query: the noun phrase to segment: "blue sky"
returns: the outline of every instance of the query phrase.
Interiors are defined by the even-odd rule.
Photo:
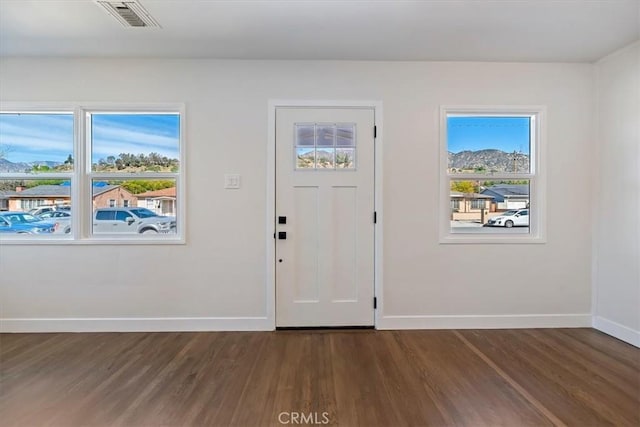
[[[68,155],[73,153],[73,116],[69,114],[0,114],[0,151],[5,152],[5,159],[14,162],[25,162],[49,160],[62,162],[67,159]]]
[[[108,114],[93,114],[92,119],[92,131],[93,141],[92,163],[112,155],[116,157],[121,153],[144,154],[155,152],[170,158],[178,158],[179,118],[178,114],[128,114],[124,115]],[[0,119],[0,150],[5,152],[5,158],[12,162],[55,161],[64,162],[73,151],[73,116],[69,114],[1,114]]]
[[[486,149],[497,149],[506,152],[518,151],[529,155],[529,127],[530,119],[526,117],[447,117],[447,126],[448,151],[455,153],[466,150],[475,151]]]

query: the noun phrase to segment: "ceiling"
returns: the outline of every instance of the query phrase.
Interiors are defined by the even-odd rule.
[[[640,0],[425,0],[421,1],[387,0],[244,0],[228,1],[206,0],[139,0],[160,25],[161,29],[125,28],[92,0],[0,0],[0,56],[95,57],[154,57],[187,58],[381,60],[576,62],[592,62],[640,38]]]

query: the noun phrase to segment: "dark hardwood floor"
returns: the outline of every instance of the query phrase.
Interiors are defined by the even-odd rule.
[[[539,329],[531,330],[387,331],[360,330],[195,333],[0,334],[0,426],[98,426],[115,425],[138,426],[243,426],[321,424],[349,426],[531,426],[554,425],[581,426],[640,426],[640,350],[592,329]]]

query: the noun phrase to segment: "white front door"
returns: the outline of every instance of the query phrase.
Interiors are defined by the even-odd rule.
[[[280,327],[330,326],[373,326],[374,319],[374,110],[365,108],[277,108],[276,116],[276,325]]]

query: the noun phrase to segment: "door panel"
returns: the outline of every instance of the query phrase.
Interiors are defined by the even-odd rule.
[[[331,258],[333,265],[333,276],[331,280],[331,302],[357,302],[357,271],[356,267],[357,257],[357,222],[357,187],[333,187],[332,201],[333,213],[333,228],[332,232],[337,238],[332,239]]]
[[[373,325],[374,253],[374,139],[373,134],[374,114],[372,109],[324,108],[279,108],[276,112],[276,216],[287,216],[287,224],[276,224],[276,232],[287,231],[287,239],[276,239],[276,326],[354,326]]]
[[[291,243],[295,247],[294,256],[290,261],[294,263],[294,280],[292,284],[295,290],[294,297],[294,302],[315,302],[319,301],[318,264],[317,248],[319,244],[319,220],[318,216],[319,200],[318,187],[295,187],[293,196],[295,206],[293,214],[290,218],[294,227],[290,235]]]

